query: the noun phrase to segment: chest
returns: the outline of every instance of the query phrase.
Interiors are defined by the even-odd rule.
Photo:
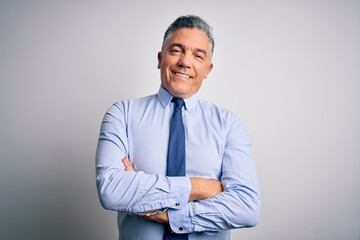
[[[226,132],[221,125],[215,120],[205,114],[200,114],[188,112],[183,112],[183,118],[185,133],[186,159],[186,172],[188,176],[194,176],[210,178],[219,178],[221,174],[222,157],[224,153],[226,138]],[[150,174],[158,174],[165,175],[166,171],[166,166],[169,136],[171,113],[164,112],[163,114],[151,115],[144,116],[140,119],[134,119],[128,126],[129,154],[134,166],[137,171],[143,171]]]

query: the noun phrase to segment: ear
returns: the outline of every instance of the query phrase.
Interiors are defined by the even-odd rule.
[[[208,67],[204,77],[206,79],[208,75],[212,70],[213,69],[213,65],[211,62],[210,65]]]
[[[162,56],[162,52],[161,51],[157,53],[159,54],[157,55],[158,59],[158,63],[157,67],[159,70],[161,66]]]

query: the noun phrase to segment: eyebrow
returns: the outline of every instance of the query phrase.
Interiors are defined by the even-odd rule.
[[[167,48],[170,49],[173,47],[179,47],[183,49],[185,49],[185,46],[183,44],[179,43],[174,43],[172,44]],[[199,52],[205,55],[206,57],[207,55],[208,54],[206,50],[199,48],[195,48],[191,50],[193,50],[193,52]]]

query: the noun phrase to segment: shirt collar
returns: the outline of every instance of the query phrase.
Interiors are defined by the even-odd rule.
[[[157,95],[160,102],[164,108],[170,103],[173,97],[171,94],[162,87],[160,86],[159,90]],[[192,108],[194,108],[198,100],[198,93],[195,93],[195,94],[188,98],[184,99],[185,104],[185,108],[187,111],[191,111]]]

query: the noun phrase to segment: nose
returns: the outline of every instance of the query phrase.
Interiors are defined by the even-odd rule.
[[[178,61],[178,63],[177,63],[179,67],[184,68],[190,68],[191,64],[191,60],[190,56],[191,58],[190,54],[185,53],[183,54],[182,54]]]

